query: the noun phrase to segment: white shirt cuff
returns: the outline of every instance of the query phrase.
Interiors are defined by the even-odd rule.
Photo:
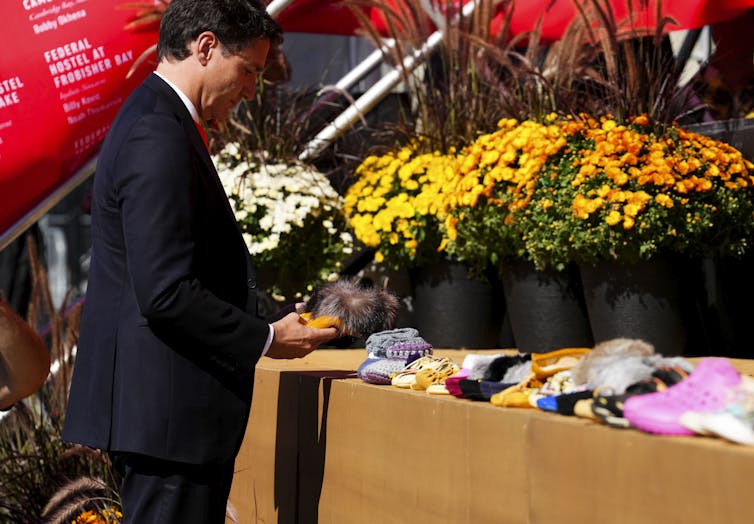
[[[274,329],[271,323],[269,326],[269,333],[265,344],[261,356],[265,356],[269,349],[273,340],[274,336]]]

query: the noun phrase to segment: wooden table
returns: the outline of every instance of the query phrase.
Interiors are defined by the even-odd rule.
[[[230,501],[241,522],[411,523],[600,523],[754,523],[754,510],[748,500],[754,475],[754,449],[706,437],[667,437],[611,428],[583,419],[519,408],[499,408],[487,403],[368,384],[355,377],[354,371],[366,356],[365,350],[318,350],[302,360],[280,361],[264,358],[257,367],[252,415],[237,463]],[[436,349],[435,354],[453,358],[459,365],[468,351]],[[732,361],[745,373],[754,373],[754,361]]]

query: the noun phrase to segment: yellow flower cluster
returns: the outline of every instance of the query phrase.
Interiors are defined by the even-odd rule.
[[[503,119],[498,122],[498,128],[495,132],[482,135],[463,151],[459,157],[460,167],[451,181],[443,202],[446,213],[444,224],[448,252],[474,267],[482,269],[490,262],[494,263],[501,258],[519,252],[522,239],[510,234],[515,226],[514,215],[527,207],[547,162],[561,151],[566,145],[566,136],[560,124],[552,114],[542,123],[531,121],[520,122],[514,119]]]
[[[605,220],[611,227],[620,223],[625,230],[633,227],[639,214],[653,201],[667,208],[673,208],[676,203],[684,205],[692,194],[711,191],[718,180],[729,190],[751,187],[754,182],[751,163],[744,159],[739,151],[728,145],[679,128],[674,128],[670,134],[657,137],[643,130],[647,117],[634,118],[633,125],[623,125],[610,118],[595,119],[587,118],[568,129],[568,133],[581,133],[591,147],[576,152],[573,165],[579,169],[571,183],[576,192],[572,204],[573,214],[584,221],[598,210],[606,208],[608,212]],[[582,185],[601,174],[610,181],[596,189],[588,189],[585,194],[579,192]],[[633,186],[647,189],[631,191],[626,187]]]
[[[565,138],[559,125],[552,123],[545,125],[531,121],[525,121],[521,123],[513,119],[503,119],[498,124],[499,129],[493,133],[480,136],[475,142],[464,151],[460,158],[460,169],[450,183],[453,190],[447,195],[445,202],[447,209],[462,206],[476,207],[480,196],[486,197],[483,204],[498,205],[510,205],[512,210],[520,209],[527,203],[537,177],[548,158],[558,152],[565,144]],[[505,188],[505,196],[498,193],[501,187]]]
[[[538,267],[550,266],[561,267],[569,261],[592,261],[602,259],[633,261],[649,258],[662,251],[698,255],[740,254],[749,247],[754,209],[754,166],[730,145],[672,126],[662,129],[653,129],[645,115],[639,116],[622,123],[610,117],[594,118],[582,115],[579,119],[564,120],[560,124],[566,144],[557,157],[550,158],[540,174],[526,206],[514,219],[524,241],[526,254]]]
[[[356,237],[367,246],[376,249],[375,261],[382,262],[386,256],[402,263],[414,261],[422,249],[436,251],[440,247],[438,222],[443,214],[442,205],[444,192],[457,170],[454,154],[445,155],[438,152],[422,153],[420,141],[414,141],[397,151],[380,156],[368,156],[355,171],[356,180],[345,195],[344,208]],[[437,230],[433,236],[431,229]]]
[[[121,512],[113,506],[109,509],[104,508],[98,511],[91,511],[93,510],[86,511],[77,516],[76,519],[72,520],[70,524],[107,524],[118,523],[122,521],[123,516]]]
[[[552,114],[540,122],[502,119],[495,132],[483,135],[459,153],[422,152],[422,142],[415,141],[396,152],[366,158],[356,171],[357,179],[345,196],[345,209],[355,233],[364,244],[376,249],[376,261],[388,260],[394,265],[415,263],[422,253],[441,251],[479,268],[508,256],[528,256],[539,268],[550,266],[561,268],[570,260],[607,258],[632,259],[647,258],[662,250],[690,253],[740,253],[747,248],[754,218],[754,165],[732,146],[673,126],[655,132],[644,114],[622,123],[610,117],[559,118]]]

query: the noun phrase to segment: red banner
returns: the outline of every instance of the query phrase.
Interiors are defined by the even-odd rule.
[[[157,41],[155,30],[139,32],[123,29],[135,12],[116,9],[123,0],[3,0],[2,7],[4,53],[0,70],[0,233],[5,231],[69,178],[90,159],[101,143],[119,107],[134,87],[152,70],[144,66],[129,80],[126,75],[142,51]]]

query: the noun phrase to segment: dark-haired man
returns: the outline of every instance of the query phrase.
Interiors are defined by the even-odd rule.
[[[271,46],[279,45],[283,34],[258,0],[172,0],[160,25],[157,70],[125,101],[102,147],[94,180],[92,206],[92,256],[87,293],[63,439],[108,451],[124,477],[121,494],[125,522],[137,524],[224,523],[226,502],[232,478],[234,460],[242,440],[250,407],[255,364],[263,354],[275,358],[299,358],[337,335],[335,328],[312,329],[294,312],[271,324],[256,316],[256,274],[203,139],[202,121],[225,119],[243,97],[251,97]]]

